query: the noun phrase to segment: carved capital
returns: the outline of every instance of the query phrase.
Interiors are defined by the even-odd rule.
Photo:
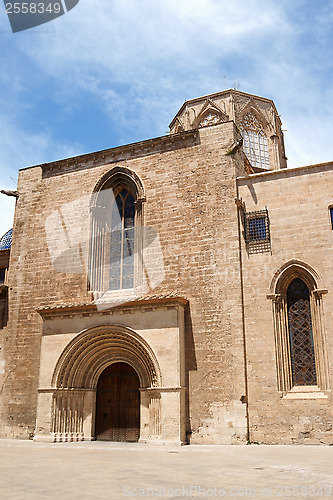
[[[281,294],[267,294],[266,297],[267,299],[272,300],[272,302],[276,303],[280,302],[282,297],[281,298]]]
[[[328,290],[326,289],[314,289],[313,292],[318,298],[321,298],[321,296],[327,294],[328,292]]]

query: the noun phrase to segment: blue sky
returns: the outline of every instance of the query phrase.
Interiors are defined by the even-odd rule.
[[[79,4],[64,16],[42,26],[12,34],[2,2],[0,6],[0,161],[1,189],[15,189],[19,168],[163,135],[167,132],[169,123],[185,100],[236,86],[240,90],[273,99],[283,122],[289,167],[318,163],[333,160],[332,122],[333,78],[333,10],[331,1],[319,0],[235,0],[80,0]],[[0,235],[12,226],[14,200],[0,195]]]

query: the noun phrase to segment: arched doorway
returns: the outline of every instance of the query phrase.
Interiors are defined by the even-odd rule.
[[[102,439],[127,439],[133,441],[140,439],[146,439],[160,435],[159,427],[154,424],[160,421],[160,407],[156,404],[156,408],[153,412],[153,402],[159,395],[159,389],[162,385],[161,373],[155,354],[147,342],[142,337],[132,330],[116,324],[109,324],[92,327],[73,338],[71,342],[67,345],[59,358],[53,374],[52,381],[53,392],[51,405],[52,417],[52,434],[55,441],[60,441]],[[135,424],[127,424],[128,433],[124,436],[120,431],[113,436],[101,424],[102,415],[108,411],[107,404],[105,406],[106,411],[101,413],[104,405],[102,394],[107,394],[108,390],[106,383],[101,376],[106,368],[116,370],[116,363],[125,363],[125,370],[132,373],[132,379],[136,380],[136,390],[132,394],[132,401],[135,401],[133,394],[136,394],[137,404],[127,404],[127,412],[136,414]],[[98,404],[96,405],[96,392],[102,393],[98,396]],[[97,434],[96,431],[96,416],[97,418]],[[130,418],[126,416],[125,423]],[[121,390],[122,395],[127,391]],[[137,431],[140,423],[141,429]],[[119,425],[115,428],[121,429]]]
[[[96,403],[96,439],[110,441],[138,441],[140,430],[140,394],[139,390],[140,384],[139,378],[137,373],[128,363],[118,362],[110,365],[102,372],[99,378],[97,386]]]

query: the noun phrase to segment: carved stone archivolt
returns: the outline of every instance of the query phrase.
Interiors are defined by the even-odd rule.
[[[109,171],[103,175],[94,188],[93,195],[91,199],[90,207],[92,208],[96,206],[99,193],[103,190],[108,189],[116,190],[118,185],[124,185],[128,187],[131,191],[136,200],[141,202],[145,200],[145,192],[143,184],[139,176],[133,171],[126,167],[119,166],[113,168]]]
[[[302,261],[296,259],[292,259],[281,266],[275,273],[271,282],[270,287],[270,294],[281,293],[288,285],[284,285],[288,276],[288,284],[296,277],[300,277],[306,282],[308,287],[314,291],[319,290],[326,290],[325,289],[322,283],[322,280],[318,273],[310,266],[306,263]]]
[[[53,375],[52,384],[53,388],[90,389],[95,389],[100,375],[105,368],[113,362],[125,362],[131,365],[138,373],[141,387],[155,387],[161,385],[161,377],[158,362],[151,348],[140,336],[130,329],[117,325],[103,325],[103,326],[90,329],[77,336],[66,348],[59,358]]]
[[[60,356],[53,375],[52,384],[52,417],[51,430],[54,441],[78,441],[83,440],[90,436],[93,431],[85,429],[85,421],[88,414],[93,415],[94,411],[97,382],[104,369],[111,364],[117,362],[125,362],[135,369],[139,377],[141,390],[146,391],[153,390],[153,394],[146,397],[149,414],[149,429],[152,436],[157,437],[160,432],[160,396],[154,392],[154,388],[161,386],[161,374],[157,360],[150,346],[137,334],[133,331],[120,325],[105,325],[86,330],[73,339]]]

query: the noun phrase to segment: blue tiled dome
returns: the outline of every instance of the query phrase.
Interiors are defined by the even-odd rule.
[[[6,250],[11,248],[12,239],[12,235],[13,229],[11,229],[3,235],[0,240],[0,251],[2,250]]]

